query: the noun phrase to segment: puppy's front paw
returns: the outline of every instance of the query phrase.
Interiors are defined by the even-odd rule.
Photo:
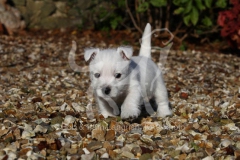
[[[169,107],[168,105],[163,105],[165,106],[158,106],[158,112],[157,110],[158,114],[157,113],[158,116],[163,118],[167,116],[171,116],[172,115],[172,111]]]
[[[100,113],[104,116],[104,118],[112,117],[116,117],[116,116],[108,112],[104,111]]]
[[[140,110],[138,107],[139,106],[131,106],[133,107],[130,106],[128,107],[122,108],[121,117],[123,119],[132,118],[136,118],[140,115],[141,111]]]
[[[117,108],[118,109],[113,109],[113,114],[117,116],[118,114],[119,116],[119,109]]]

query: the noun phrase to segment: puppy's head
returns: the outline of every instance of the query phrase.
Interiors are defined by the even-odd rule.
[[[120,95],[126,90],[126,86],[128,85],[129,75],[129,68],[130,60],[132,56],[133,52],[131,47],[119,47],[115,49],[107,49],[101,50],[97,48],[86,49],[85,52],[84,56],[85,60],[89,62],[90,64],[89,69],[90,67],[90,80],[91,78],[93,88],[98,92],[96,93],[100,96],[107,97],[116,97]]]

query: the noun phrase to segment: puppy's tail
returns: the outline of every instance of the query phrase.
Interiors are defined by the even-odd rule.
[[[151,58],[151,26],[148,22],[145,28],[141,41],[141,46],[139,56],[144,56],[150,58]]]

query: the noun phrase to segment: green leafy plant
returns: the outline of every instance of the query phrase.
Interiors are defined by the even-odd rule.
[[[95,24],[95,29],[100,30],[98,29],[102,30],[107,31],[111,29],[115,30],[116,29],[119,27],[123,20],[124,14],[123,15],[124,11],[125,2],[124,0],[110,1],[111,2],[104,0],[97,0],[92,2],[93,9],[95,13],[96,18],[94,19],[96,20]]]
[[[218,8],[224,8],[228,5],[227,4],[226,0],[219,0],[214,3],[212,0],[203,0],[205,1],[199,0],[173,0],[174,6],[175,4],[177,8],[174,10],[174,14],[183,16],[183,20],[185,24],[186,25],[188,26],[192,24],[192,25],[196,26],[201,18],[201,23],[206,26],[209,27],[213,25],[212,20],[208,13],[208,11],[215,7]],[[202,14],[205,16],[201,17],[201,15]]]
[[[148,0],[150,1],[145,1],[138,6],[137,11],[140,12],[144,12],[148,10],[150,6],[151,5],[155,7],[162,7],[167,5],[167,0]]]
[[[141,33],[147,22],[152,24],[153,28],[166,28],[170,30],[174,35],[176,40],[181,44],[184,39],[188,37],[192,37],[206,39],[207,35],[214,33],[218,33],[220,29],[217,23],[218,12],[229,6],[228,0],[216,0],[218,1],[210,0],[131,0],[120,0],[112,1],[100,0],[96,0],[97,4],[100,2],[104,2],[106,4],[100,10],[99,14],[97,16],[96,29],[106,30],[127,28],[130,29],[134,27],[136,29]]]
[[[190,37],[194,37],[198,38],[205,35],[218,32],[219,30],[218,26],[216,22],[217,16],[217,12],[223,8],[226,8],[228,4],[226,0],[220,0],[216,1],[212,0],[143,0],[135,0],[134,6],[129,0],[125,0],[128,13],[133,23],[135,28],[140,32],[142,32],[142,29],[147,22],[151,23],[155,28],[168,28],[172,32],[173,32],[178,41],[182,42],[185,38]]]

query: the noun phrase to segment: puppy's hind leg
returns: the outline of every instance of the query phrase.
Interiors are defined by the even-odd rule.
[[[169,105],[168,96],[167,90],[163,81],[160,75],[159,78],[157,80],[156,89],[154,94],[155,98],[155,100],[158,106],[157,111],[157,116],[161,117],[165,117],[171,115],[172,115],[172,111]]]

